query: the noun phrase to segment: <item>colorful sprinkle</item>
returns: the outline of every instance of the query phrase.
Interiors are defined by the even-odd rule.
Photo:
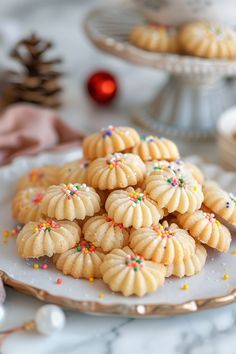
[[[116,128],[114,126],[110,125],[106,128],[102,128],[100,132],[102,136],[102,138],[104,138],[112,136],[112,135]]]
[[[85,254],[92,253],[95,251],[95,246],[91,243],[87,241],[84,240],[79,242],[76,248],[78,252],[81,252]]]
[[[57,285],[61,285],[62,283],[62,278],[57,278],[56,283]]]
[[[34,262],[33,267],[35,270],[39,269],[39,264],[38,263],[35,263]]]
[[[164,238],[170,238],[174,237],[175,233],[175,231],[170,230],[170,228],[168,226],[164,228],[162,225],[155,225],[157,226],[153,226],[153,230],[155,231],[157,236]]]
[[[3,235],[5,238],[8,238],[10,234],[8,230],[6,230],[8,229],[4,230]]]
[[[135,207],[138,204],[146,199],[146,195],[145,197],[144,193],[136,192],[131,193],[129,194],[129,198],[133,203],[131,204]]]
[[[181,188],[185,188],[186,186],[186,184],[183,178],[179,177],[180,178],[176,177],[170,177],[172,178],[167,178],[167,182],[173,186],[174,187],[176,187],[177,186]]]
[[[75,184],[69,183],[69,184],[65,186],[62,190],[66,196],[68,200],[72,199],[72,196],[76,196],[79,197],[79,191],[89,191],[89,186],[88,188],[86,184]]]
[[[121,223],[115,223],[115,221],[111,218],[107,216],[106,218],[106,222],[110,222],[109,223],[111,222],[114,227],[119,227],[120,229],[124,229],[124,225]]]
[[[118,166],[122,163],[124,162],[123,155],[118,153],[115,154],[110,158],[106,160],[106,163],[109,169],[112,169]]]
[[[224,280],[228,280],[230,277],[230,275],[228,274],[224,274],[223,278]]]
[[[142,256],[136,255],[137,256],[127,255],[125,259],[125,265],[129,267],[134,268],[132,269],[136,272],[141,268],[143,267],[143,260],[144,260]]]
[[[39,194],[36,194],[32,201],[34,205],[35,204],[36,205],[42,202],[44,195],[41,193],[37,193]]]
[[[18,225],[11,230],[11,234],[13,237],[17,236],[22,228],[22,226]]]
[[[34,169],[29,173],[28,177],[31,182],[37,182],[41,181],[44,177],[44,173],[43,175],[42,171]]]
[[[34,229],[34,232],[38,232],[42,231],[46,232],[46,231],[50,232],[53,228],[54,229],[60,228],[60,224],[59,224],[53,220],[51,219],[47,219],[46,222],[42,222],[37,225]]]
[[[41,266],[41,267],[43,270],[47,270],[48,268],[48,263],[47,265],[46,263]]]
[[[93,277],[89,277],[89,279],[88,279],[90,283],[93,283],[94,282],[94,278]]]
[[[103,293],[101,293],[97,296],[102,299],[105,297],[105,294]]]
[[[231,252],[233,253],[231,254],[236,255],[236,249]]]
[[[141,141],[146,142],[154,142],[155,141],[155,137],[150,135],[149,136],[143,135],[140,136]]]
[[[189,285],[186,283],[182,285],[184,286],[181,287],[181,290],[188,290],[189,289]]]
[[[208,221],[213,224],[215,223],[219,228],[221,225],[220,221],[219,221],[215,218],[215,214],[213,213],[211,213],[203,212],[203,214]]]

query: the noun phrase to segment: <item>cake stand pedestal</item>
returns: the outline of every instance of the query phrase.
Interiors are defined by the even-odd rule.
[[[174,54],[165,54],[148,52],[135,47],[128,40],[129,33],[132,27],[143,22],[142,16],[135,7],[125,3],[117,7],[97,9],[89,13],[85,21],[85,31],[90,39],[99,49],[130,62],[166,71],[170,76],[167,82],[157,94],[155,99],[146,106],[133,108],[132,116],[134,120],[147,130],[168,136],[193,139],[208,139],[215,135],[216,120],[224,110],[235,103],[229,80],[224,79],[236,76],[236,61],[220,60],[212,60]]]

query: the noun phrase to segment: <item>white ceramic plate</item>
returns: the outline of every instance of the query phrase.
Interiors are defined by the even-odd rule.
[[[3,230],[12,228],[15,224],[11,216],[11,200],[15,193],[15,181],[30,168],[48,163],[60,163],[80,157],[80,151],[74,151],[66,154],[44,154],[34,158],[20,158],[10,165],[0,169],[0,233],[1,237],[0,258],[0,271],[6,283],[23,292],[33,295],[42,300],[53,302],[64,306],[92,313],[114,314],[134,316],[151,316],[170,315],[218,306],[235,301],[236,290],[234,291],[236,283],[236,256],[232,254],[232,250],[236,248],[236,243],[234,239],[229,254],[221,254],[209,250],[206,266],[199,275],[186,279],[168,279],[163,287],[155,293],[142,298],[134,297],[126,298],[119,294],[112,293],[102,281],[97,280],[92,284],[85,280],[76,280],[68,276],[64,276],[57,271],[47,259],[49,266],[48,270],[33,270],[33,261],[25,261],[17,256],[14,238],[10,238],[8,244],[3,244]],[[189,161],[199,164],[203,171],[207,176],[220,182],[222,186],[236,193],[236,175],[232,173],[225,173],[217,166],[204,164],[198,157],[191,157]],[[188,283],[190,290],[184,291],[180,289],[184,283]],[[227,272],[230,276],[229,280],[225,281],[222,276]],[[62,284],[57,286],[56,281],[58,277],[62,277]],[[46,259],[38,261],[41,265]],[[101,299],[100,294],[105,295]]]

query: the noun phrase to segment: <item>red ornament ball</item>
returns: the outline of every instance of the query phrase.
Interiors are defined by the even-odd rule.
[[[96,71],[98,72],[94,72],[88,79],[87,82],[87,86],[88,92],[90,96],[97,104],[104,105],[111,103],[111,102],[115,97],[117,93],[118,89],[117,81],[113,75],[105,71]]]

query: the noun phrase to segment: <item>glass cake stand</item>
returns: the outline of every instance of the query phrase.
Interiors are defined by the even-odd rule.
[[[235,103],[231,78],[236,75],[236,60],[213,60],[174,54],[164,54],[145,51],[135,47],[128,41],[128,34],[133,26],[144,22],[144,19],[135,6],[125,3],[118,6],[96,9],[89,13],[85,20],[85,30],[90,40],[101,50],[130,62],[165,71],[170,75],[167,82],[157,94],[154,100],[145,106],[134,109],[132,116],[134,120],[148,130],[174,137],[194,139],[208,139],[215,135],[216,120],[224,110]]]

